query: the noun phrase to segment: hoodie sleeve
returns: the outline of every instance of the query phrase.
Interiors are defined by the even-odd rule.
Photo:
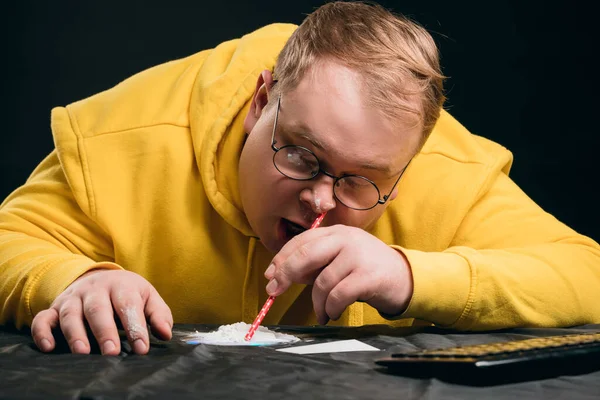
[[[49,307],[52,302],[67,286],[84,273],[94,268],[121,269],[118,265],[112,263],[113,253],[111,240],[102,230],[82,209],[75,199],[55,150],[38,166],[26,183],[7,198],[0,207],[0,324],[13,323],[19,328],[30,324],[36,313]]]
[[[503,172],[498,172],[486,189],[480,194],[462,221],[449,248],[441,252],[428,252],[399,248],[407,257],[412,269],[414,284],[413,298],[402,318],[411,317],[428,321],[441,326],[464,330],[481,330],[527,326],[546,327],[569,326],[600,322],[600,246],[591,239],[577,233],[540,208]]]

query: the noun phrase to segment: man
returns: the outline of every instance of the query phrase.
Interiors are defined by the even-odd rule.
[[[5,200],[0,211],[0,268],[1,324],[12,320],[18,327],[31,324],[33,338],[42,352],[54,349],[53,328],[60,327],[74,353],[90,352],[86,323],[105,355],[120,353],[115,316],[123,325],[136,354],[148,352],[147,320],[157,335],[169,339],[173,322],[229,323],[241,320],[251,322],[268,295],[278,296],[264,324],[293,324],[334,323],[348,325],[387,323],[398,325],[426,324],[476,330],[518,326],[566,326],[600,321],[600,306],[594,297],[600,286],[600,246],[543,212],[507,176],[513,156],[501,146],[471,134],[441,108],[444,100],[437,50],[426,30],[379,7],[355,3],[329,3],[312,13],[299,28],[278,23],[212,49],[144,71],[109,90],[52,112],[52,127],[56,148],[33,173],[28,182]],[[325,219],[319,229],[307,230],[313,220],[324,213]]]

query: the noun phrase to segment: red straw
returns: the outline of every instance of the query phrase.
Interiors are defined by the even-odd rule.
[[[275,296],[269,296],[259,313],[252,324],[249,330],[245,336],[245,341],[250,341],[252,338],[255,332],[262,322],[264,318],[268,312],[273,303],[275,299]],[[310,229],[316,228],[320,225],[322,221],[325,216],[326,212],[324,212],[317,217],[311,226]]]

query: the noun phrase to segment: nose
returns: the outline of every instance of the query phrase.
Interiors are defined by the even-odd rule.
[[[334,180],[323,174],[310,181],[305,181],[311,184],[300,192],[300,200],[311,208],[314,213],[319,214],[327,212],[336,207],[336,203],[333,191],[333,184]]]

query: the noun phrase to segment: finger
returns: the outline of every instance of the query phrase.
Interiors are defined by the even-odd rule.
[[[144,305],[141,297],[138,292],[126,292],[121,289],[116,289],[111,292],[112,303],[115,305],[115,310],[121,321],[134,353],[139,354],[146,354],[149,349],[149,338],[144,311]]]
[[[52,308],[41,311],[37,314],[32,321],[31,330],[32,337],[37,347],[43,352],[49,352],[55,349],[56,343],[51,330],[58,326],[59,318],[58,310]]]
[[[318,274],[320,269],[332,262],[339,253],[343,246],[343,236],[339,235],[320,235],[315,237],[311,235],[307,241],[303,239],[285,259],[279,258],[273,277],[267,286],[267,292],[274,297],[279,295],[287,290],[292,283],[312,284]]]
[[[83,318],[83,308],[81,299],[78,297],[72,297],[71,299],[63,303],[59,310],[59,317],[60,327],[70,348],[72,353],[79,354],[89,354],[90,350],[90,346]]]
[[[319,324],[327,324],[329,317],[326,311],[326,303],[331,291],[352,272],[352,263],[341,260],[338,258],[322,270],[315,279],[312,291],[312,295],[313,307]]]
[[[335,225],[330,227],[325,227],[313,229],[309,229],[295,236],[285,244],[282,248],[274,258],[273,261],[276,265],[280,265],[280,263],[288,257],[294,252],[296,248],[302,245],[307,242],[320,238],[332,235],[336,232]]]
[[[331,235],[333,232],[333,227],[326,227],[328,228],[310,229],[294,237],[282,247],[264,273],[265,278],[270,282],[275,276],[275,272],[277,271],[277,267],[281,265],[290,255],[300,247],[304,246],[307,243],[312,240],[317,240],[320,238]]]
[[[90,328],[99,345],[103,355],[118,355],[120,352],[120,341],[115,321],[113,308],[108,293],[100,293],[96,292],[84,296],[83,303],[83,312]]]
[[[154,333],[163,340],[170,340],[172,336],[173,319],[172,314],[170,309],[156,290],[154,288],[150,293],[150,294],[146,302],[145,310],[145,314]]]
[[[274,258],[269,266],[265,271],[264,275],[267,280],[273,280],[276,269],[299,247],[312,240],[316,240],[319,238],[331,235],[333,231],[331,226],[326,228],[312,229],[307,230],[296,236],[286,243]]]
[[[354,272],[350,274],[342,280],[330,291],[325,303],[325,311],[329,318],[336,320],[342,315],[346,308],[358,300],[364,301],[367,297],[372,296],[369,292],[371,288],[368,287],[370,280],[363,274]]]

